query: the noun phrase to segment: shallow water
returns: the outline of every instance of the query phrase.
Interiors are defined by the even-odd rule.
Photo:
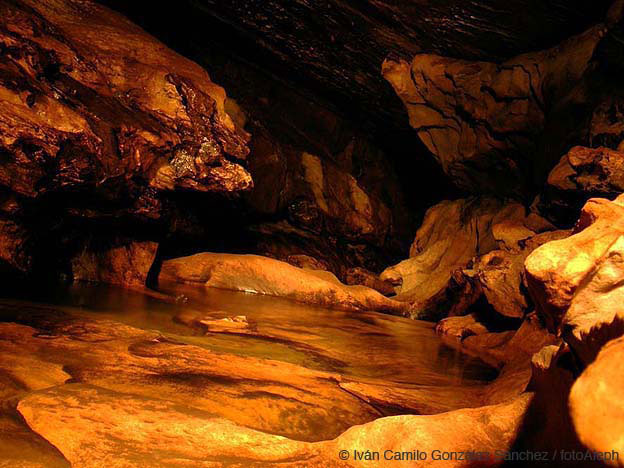
[[[173,403],[203,418],[222,417],[238,425],[299,440],[314,441],[333,439],[350,427],[387,415],[406,413],[434,413],[469,404],[465,397],[469,387],[477,390],[497,376],[497,371],[478,359],[446,346],[434,332],[433,324],[370,312],[347,312],[319,308],[272,297],[191,286],[164,285],[161,292],[147,294],[113,287],[78,284],[51,288],[33,288],[26,294],[13,293],[11,298],[0,300],[0,375],[10,376],[4,389],[0,380],[0,455],[22,456],[11,448],[17,443],[31,448],[34,459],[49,455],[50,447],[42,446],[35,433],[31,435],[16,411],[16,402],[34,392],[55,391],[52,405],[63,411],[66,392],[85,395],[95,387],[110,410],[101,414],[105,428],[114,416],[120,400],[129,398],[138,409],[155,399]],[[411,401],[399,401],[391,394],[395,387],[414,395]],[[75,407],[77,421],[90,411],[88,399]],[[235,323],[221,319],[244,316]],[[384,397],[380,400],[373,395],[380,389]]]
[[[373,312],[349,312],[325,309],[274,297],[209,288],[174,284],[161,286],[161,291],[173,297],[184,297],[173,303],[130,290],[109,286],[78,283],[40,293],[36,300],[45,304],[70,307],[73,312],[83,316],[104,318],[121,322],[142,329],[158,331],[187,343],[209,348],[217,351],[289,362],[312,369],[334,372],[353,377],[367,377],[408,384],[435,385],[462,385],[492,381],[497,375],[497,371],[479,359],[460,352],[444,344],[434,332],[432,323],[407,319]],[[184,313],[207,319],[219,319],[236,316],[245,316],[252,331],[247,333],[230,332],[212,333],[203,329],[183,324],[177,317]]]

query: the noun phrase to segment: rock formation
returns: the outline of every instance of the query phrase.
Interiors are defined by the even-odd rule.
[[[619,315],[619,303],[617,297],[621,292],[619,270],[620,247],[624,214],[624,200],[621,195],[613,202],[603,199],[591,199],[585,206],[572,236],[546,244],[533,252],[527,259],[525,264],[530,293],[538,306],[538,310],[551,330],[561,332],[585,363],[591,362],[609,334],[608,328]],[[586,350],[586,344],[592,345]]]
[[[546,186],[540,195],[538,202],[538,208],[550,218],[561,223],[570,223],[570,220],[576,220],[579,211],[588,199],[594,197],[614,198],[624,191],[623,153],[606,147],[592,148],[578,146],[571,149],[552,170],[548,177]]]
[[[623,339],[619,338],[606,344],[595,359],[575,382],[570,393],[570,411],[575,430],[583,444],[590,450],[603,453],[610,454],[610,459],[606,459],[607,465],[614,466],[622,466],[624,462],[621,458],[621,454],[624,449],[622,442],[622,434],[624,434],[623,420],[622,389],[622,349]],[[618,454],[618,458],[614,456],[614,452]]]
[[[603,36],[605,25],[600,25],[564,42],[553,49],[519,56],[501,64],[461,60],[427,54],[416,55],[411,62],[388,60],[384,63],[383,75],[392,85],[407,108],[411,125],[431,152],[437,157],[446,173],[460,186],[473,192],[513,193],[524,194],[531,186],[535,162],[531,157],[538,151],[536,145],[546,126],[546,114],[570,93],[590,67],[589,63],[600,40]]]
[[[516,203],[504,204],[493,199],[477,198],[442,202],[428,210],[422,225],[417,232],[410,251],[410,258],[385,270],[380,277],[394,284],[398,294],[395,299],[414,304],[414,317],[427,318],[461,314],[484,293],[488,301],[497,312],[508,317],[522,318],[529,308],[522,292],[522,262],[531,250],[541,243],[565,234],[551,233],[535,234],[553,227],[539,216],[528,214],[522,205]]]
[[[261,256],[228,254],[201,253],[192,256],[167,260],[163,262],[158,282],[171,281],[207,287],[226,289],[287,298],[297,301],[342,310],[372,310],[396,314],[408,314],[409,304],[392,300],[365,286],[348,286],[340,282],[332,273],[321,270],[308,270],[295,267],[287,263]]]
[[[357,467],[359,453],[380,453],[373,466],[507,466],[500,451],[624,450],[621,399],[624,261],[624,101],[623,76],[624,1],[491,1],[349,2],[181,0],[174,8],[111,0],[0,0],[0,287],[10,299],[0,299],[0,458],[11,466],[238,466]],[[435,460],[436,452],[489,451],[485,458]],[[112,5],[137,19],[153,36],[102,4]],[[132,289],[94,288],[85,282],[110,283]]]
[[[42,250],[54,248],[51,240],[73,218],[119,220],[123,218],[152,223],[168,219],[166,194],[178,190],[230,193],[247,190],[252,186],[251,176],[241,164],[248,152],[248,135],[234,124],[224,109],[225,91],[212,82],[204,69],[167,48],[123,17],[94,3],[60,0],[51,2],[4,2],[0,7],[0,38],[4,59],[0,68],[1,115],[0,122],[2,164],[0,168],[0,183],[3,195],[2,212],[4,230],[3,243],[15,245],[13,252],[5,252],[6,261],[20,270],[29,270],[23,239],[27,237]],[[16,227],[15,222],[23,226],[26,236]]]
[[[155,260],[158,244],[148,241],[142,242],[120,239],[99,246],[97,242],[90,242],[71,259],[73,280],[106,283],[138,288],[146,286],[149,272]]]

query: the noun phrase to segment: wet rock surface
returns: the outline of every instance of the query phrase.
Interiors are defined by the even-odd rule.
[[[371,310],[403,315],[409,315],[409,304],[387,298],[378,292],[365,286],[349,286],[342,283],[331,273],[323,270],[308,270],[295,267],[287,263],[261,256],[246,255],[202,253],[191,256],[164,261],[159,276],[159,283],[176,282],[196,285],[200,287],[212,287],[287,298],[305,303],[342,310]]]

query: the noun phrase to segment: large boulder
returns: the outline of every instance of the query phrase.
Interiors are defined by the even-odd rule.
[[[222,254],[214,253],[201,253],[190,256],[163,261],[158,283],[170,281],[182,283],[282,297],[319,306],[343,310],[372,310],[402,315],[408,313],[410,307],[407,303],[395,301],[385,297],[376,291],[363,286],[348,286],[342,283],[331,273],[326,271],[301,269],[284,262],[269,258],[255,255]]]
[[[624,466],[624,461],[621,457],[624,450],[624,403],[622,390],[624,386],[624,339],[621,338],[610,342],[601,350],[596,359],[581,375],[576,381],[572,387],[569,398],[569,407],[574,427],[580,439],[587,448],[594,452],[604,454],[606,463],[611,466]]]
[[[584,207],[573,235],[567,238],[547,243],[534,251],[525,262],[529,290],[537,305],[537,309],[551,330],[560,333],[586,365],[591,362],[603,344],[624,332],[621,324],[622,314],[620,305],[623,297],[622,280],[624,273],[622,265],[624,242],[624,195],[612,201],[601,199],[590,199]]]
[[[469,271],[464,270],[463,274],[472,274],[487,302],[495,311],[505,317],[521,319],[531,310],[532,304],[527,293],[524,271],[524,261],[533,250],[539,246],[550,241],[567,237],[570,231],[559,230],[540,233],[523,240],[520,244],[508,249],[500,249],[492,251],[478,258]]]

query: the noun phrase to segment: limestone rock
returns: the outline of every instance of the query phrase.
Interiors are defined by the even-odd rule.
[[[269,109],[249,97],[250,112],[272,125],[270,131],[263,125],[249,125],[253,136],[247,164],[254,180],[254,187],[244,198],[258,223],[249,229],[261,231],[251,252],[287,261],[293,255],[309,255],[327,264],[342,280],[346,269],[356,267],[379,270],[408,242],[411,230],[402,191],[387,160],[388,156],[365,137],[352,128],[342,119],[321,108],[311,106],[306,102],[292,101],[301,97],[282,96],[284,92],[273,96]],[[305,119],[293,117],[282,123],[284,117],[275,115],[275,109],[283,107],[285,112],[305,115]],[[316,122],[312,128],[309,124],[310,120]]]
[[[551,172],[548,179],[548,184],[554,188],[563,191],[577,191],[584,192],[588,198],[598,196],[614,196],[624,191],[624,153],[604,147],[596,148],[574,147],[563,157],[559,163]]]
[[[432,307],[426,303],[446,288],[454,270],[466,266],[475,255],[486,252],[496,247],[495,241],[488,229],[490,223],[500,207],[498,203],[492,200],[461,200],[444,201],[429,209],[426,214],[422,225],[418,230],[410,250],[410,258],[385,270],[381,275],[381,279],[397,285],[396,289],[398,293],[397,299],[414,303],[420,312],[419,317],[437,314],[435,303]]]
[[[167,465],[172,466],[228,466],[234,461],[242,461],[247,465],[278,465],[292,467],[343,467],[360,466],[361,462],[353,459],[354,451],[412,452],[414,443],[421,444],[419,450],[430,454],[434,451],[473,451],[475,446],[491,453],[510,449],[521,425],[524,413],[531,399],[528,394],[507,403],[428,416],[399,416],[380,419],[365,425],[353,427],[334,440],[315,444],[297,441],[244,428],[201,411],[192,411],[166,401],[139,397],[81,384],[71,384],[34,393],[21,400],[17,408],[32,429],[53,443],[72,465],[87,467],[101,466],[102,461],[112,466],[140,463],[145,466]],[[430,463],[411,460],[380,460],[375,466],[426,466]],[[445,461],[437,463],[441,466],[472,466],[473,462],[461,463]],[[349,460],[344,461],[337,456],[341,449],[349,452]],[[502,465],[502,459],[487,459],[488,466]],[[452,426],[455,437],[449,438],[446,432]]]
[[[226,420],[217,418],[203,411],[193,410],[165,401],[139,397],[81,384],[73,384],[43,391],[27,397],[19,403],[18,410],[33,430],[51,442],[72,465],[86,468],[100,466],[104,463],[109,466],[190,466],[224,466],[228,460],[244,460],[267,464],[306,459],[306,444],[277,436],[265,434],[238,426]]]
[[[621,456],[624,450],[624,403],[622,399],[622,394],[624,370],[624,339],[620,338],[606,344],[593,363],[589,365],[575,382],[570,393],[569,402],[570,412],[575,430],[583,444],[591,451],[609,453],[612,459],[605,459],[607,466],[624,466],[624,461]],[[614,452],[619,453],[619,457],[614,458]]]
[[[49,2],[28,1],[4,3],[0,9],[1,41],[6,52],[2,67],[0,114],[0,149],[6,162],[0,168],[0,183],[18,196],[29,198],[62,191],[90,189],[100,194],[134,193],[123,199],[122,207],[135,214],[142,212],[154,216],[160,213],[156,193],[179,189],[224,192],[244,190],[251,186],[251,176],[236,160],[246,157],[248,137],[234,125],[224,109],[225,91],[213,83],[203,68],[172,51],[120,15],[95,3],[70,0],[56,0]],[[97,211],[100,207],[93,205],[87,208]]]
[[[510,450],[515,439],[526,409],[532,398],[526,394],[510,402],[473,409],[466,409],[430,416],[398,416],[380,419],[366,425],[352,428],[328,445],[336,451],[343,450],[351,450],[348,466],[361,466],[361,462],[352,460],[353,450],[363,451],[370,450],[401,452],[415,451],[414,444],[418,445],[417,449],[428,454],[428,461],[402,460],[404,461],[382,460],[375,462],[376,466],[385,467],[401,466],[418,467],[431,465],[431,455],[433,451],[475,451],[477,446],[482,451],[490,452]],[[466,461],[449,460],[434,462],[439,467],[462,467],[474,466],[475,460]],[[488,458],[480,461],[481,466],[496,466],[502,464],[503,460]],[[452,427],[452,437],[447,430]]]
[[[134,241],[127,239],[115,239],[101,242],[93,241],[87,242],[83,249],[72,258],[71,263],[74,280],[106,283],[139,288],[146,286],[148,274],[156,256],[158,244],[150,241]]]
[[[318,270],[304,270],[274,259],[253,255],[203,253],[164,261],[158,281],[171,281],[232,290],[283,297],[324,307],[345,310],[373,310],[396,314],[406,314],[410,305],[386,298],[376,291],[363,286],[348,286],[341,283],[331,273]]]
[[[531,172],[540,165],[531,156],[537,153],[537,144],[547,124],[546,117],[548,110],[554,107],[572,91],[589,68],[590,60],[603,34],[604,25],[599,25],[578,36],[569,39],[552,49],[522,55],[502,63],[469,61],[428,54],[417,54],[409,64],[403,60],[387,59],[383,66],[384,77],[390,82],[407,109],[411,125],[418,133],[422,141],[437,158],[445,171],[461,187],[472,192],[521,193],[527,190],[531,183]]]
[[[467,316],[448,317],[440,321],[436,326],[436,332],[445,335],[456,337],[460,339],[473,335],[483,334],[488,332],[487,327],[480,322],[472,315],[465,315]]]
[[[385,270],[380,277],[394,284],[398,294],[395,299],[414,304],[414,314],[419,318],[438,318],[444,315],[461,314],[480,296],[483,284],[495,304],[500,306],[502,314],[521,318],[526,308],[520,292],[514,294],[520,305],[507,304],[506,292],[500,293],[495,288],[506,283],[507,275],[513,280],[511,289],[519,291],[521,259],[516,260],[516,269],[511,267],[513,255],[521,255],[522,247],[530,244],[528,238],[535,236],[536,232],[549,228],[549,224],[535,216],[527,215],[523,206],[516,203],[507,204],[488,198],[476,198],[442,202],[427,211],[422,225],[417,232],[410,251],[410,258]],[[498,248],[504,248],[516,254],[509,254],[508,264],[503,264],[508,255],[494,253],[482,260],[484,266],[481,280],[477,282],[478,268],[470,266],[474,259]],[[461,272],[472,268],[472,272]]]
[[[500,62],[526,51],[547,48],[601,20],[612,1],[600,0],[590,4],[576,0],[572,3],[560,0],[498,2],[494,5],[477,1],[450,0],[443,2],[424,0],[403,3],[387,0],[359,3],[336,0],[325,2],[310,2],[306,0],[277,0],[269,2],[204,0],[200,3],[188,2],[175,9],[156,4],[148,12],[139,5],[118,0],[105,0],[164,36],[171,32],[172,24],[189,25],[176,32],[179,42],[192,43],[197,58],[205,57],[213,47],[212,35],[196,33],[203,26],[232,39],[228,44],[241,44],[235,49],[256,68],[268,69],[269,74],[279,75],[288,87],[301,88],[301,82],[309,83],[316,93],[331,97],[335,105],[357,109],[356,117],[374,121],[381,134],[390,125],[404,127],[404,112],[388,87],[379,76],[379,65],[391,51],[408,58],[421,51],[430,51],[442,55]],[[278,60],[265,60],[268,55]]]
[[[396,294],[393,285],[388,281],[383,281],[375,274],[363,268],[355,267],[347,270],[344,274],[346,284],[351,285],[362,285],[375,290],[386,296],[390,296]]]
[[[571,220],[575,220],[579,211],[589,198],[598,197],[613,198],[624,191],[624,153],[606,147],[592,148],[578,146],[571,149],[552,170],[548,176],[547,185],[541,195],[539,209],[552,219],[561,223],[567,223]]]
[[[529,290],[537,305],[537,309],[550,329],[561,333],[585,363],[590,363],[602,344],[621,333],[620,297],[622,293],[621,282],[622,276],[621,263],[624,228],[624,199],[622,195],[612,202],[604,199],[590,199],[584,207],[573,235],[567,238],[547,243],[537,249],[526,259],[525,266]]]
[[[293,439],[313,441],[335,437],[352,425],[365,423],[379,416],[378,412],[337,386],[338,374],[311,370],[285,362],[218,352],[166,338],[155,332],[147,332],[114,321],[73,320],[48,309],[46,318],[48,331],[13,323],[1,323],[2,338],[0,348],[4,358],[2,372],[18,385],[16,394],[25,390],[47,388],[71,381],[100,388],[105,394],[128,395],[139,401],[155,399],[165,406],[186,407],[186,414],[198,413],[227,419],[239,425],[280,434]],[[20,357],[25,347],[29,348],[29,358]],[[248,411],[251,403],[256,411]]]
[[[478,259],[473,267],[479,284],[487,301],[495,311],[506,317],[521,318],[530,310],[531,304],[526,291],[526,282],[524,276],[524,261],[533,250],[546,242],[567,237],[570,232],[561,230],[541,233],[524,240],[519,247],[507,250],[495,250],[488,253]]]

